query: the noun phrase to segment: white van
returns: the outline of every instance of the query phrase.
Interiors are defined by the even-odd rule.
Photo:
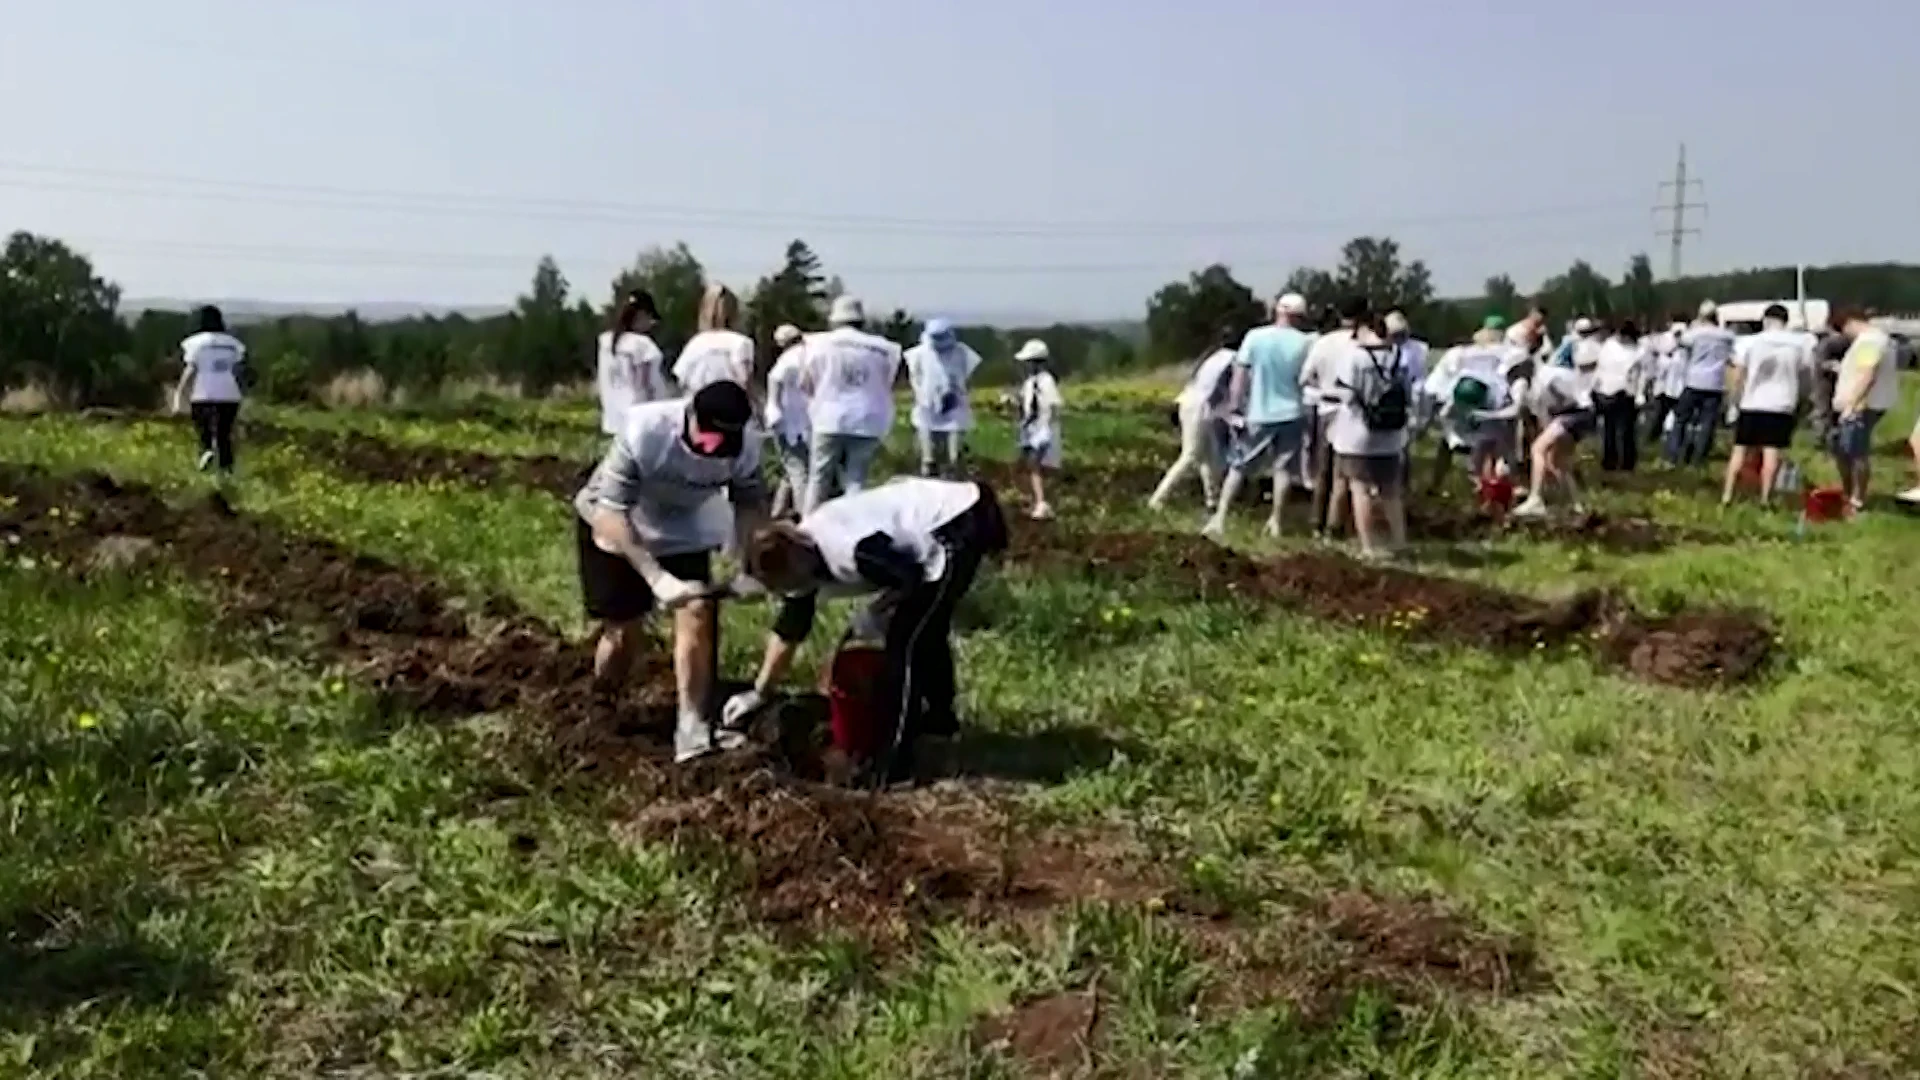
[[[1766,308],[1778,304],[1788,311],[1788,328],[1823,334],[1828,328],[1831,309],[1828,301],[1817,299],[1798,300],[1780,299],[1721,303],[1717,305],[1720,323],[1741,338],[1761,331]]]

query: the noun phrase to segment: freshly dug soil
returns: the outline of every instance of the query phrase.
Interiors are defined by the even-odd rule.
[[[516,488],[570,495],[580,487],[589,463],[549,455],[504,456],[433,446],[401,446],[355,432],[308,430],[248,422],[243,437],[269,445],[293,445],[327,461],[332,466],[359,479],[382,483],[443,483],[483,489]]]
[[[1409,506],[1408,531],[1413,540],[1448,542],[1479,541],[1515,536],[1595,548],[1614,553],[1643,554],[1659,552],[1677,544],[1709,544],[1726,542],[1726,538],[1708,532],[1661,524],[1649,518],[1592,511],[1570,517],[1496,520],[1467,501],[1420,500]]]
[[[1109,580],[1137,580],[1147,574],[1162,585],[1202,599],[1242,598],[1256,603],[1277,603],[1326,619],[1393,630],[1417,638],[1509,651],[1562,646],[1592,648],[1596,655],[1640,678],[1676,686],[1711,686],[1741,682],[1758,674],[1771,654],[1773,635],[1765,621],[1750,613],[1727,611],[1686,612],[1667,620],[1648,621],[1614,597],[1593,590],[1553,603],[1461,580],[1365,563],[1337,554],[1309,552],[1258,561],[1194,536],[1159,533],[1069,533],[1040,528],[1019,528],[1008,558]]]

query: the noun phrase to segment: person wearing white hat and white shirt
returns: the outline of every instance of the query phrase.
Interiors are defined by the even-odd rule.
[[[657,608],[672,613],[678,713],[675,741],[676,760],[683,761],[742,743],[739,733],[715,732],[712,722],[718,618],[710,555],[733,541],[741,547],[766,520],[765,494],[760,471],[761,440],[751,399],[742,385],[722,380],[687,398],[636,405],[627,411],[625,427],[575,498],[577,555],[584,607],[601,624],[593,672],[602,687],[614,688],[624,681],[639,643],[639,622]]]
[[[1572,464],[1572,454],[1579,440],[1596,431],[1597,421],[1593,398],[1594,372],[1591,365],[1598,353],[1588,351],[1575,353],[1575,369],[1536,364],[1525,380],[1515,380],[1512,407],[1531,412],[1542,428],[1531,449],[1531,483],[1528,498],[1512,512],[1517,518],[1542,517],[1548,512],[1545,500],[1548,483],[1558,479],[1577,513],[1581,508],[1580,495]]]
[[[957,476],[964,453],[965,434],[974,425],[967,386],[983,362],[977,351],[960,340],[950,320],[936,318],[928,322],[920,344],[906,351],[904,361],[914,398],[912,421],[918,437],[921,474],[926,477]]]
[[[1229,433],[1225,419],[1236,352],[1233,330],[1223,327],[1214,347],[1196,366],[1175,401],[1181,437],[1181,452],[1148,501],[1149,509],[1161,511],[1180,483],[1192,472],[1200,473],[1206,509],[1212,510],[1216,503]]]
[[[613,437],[625,431],[625,415],[632,407],[675,396],[668,391],[664,355],[649,335],[660,319],[652,293],[641,289],[628,292],[612,315],[610,328],[598,337],[596,386],[600,405],[602,432]]]
[[[1731,380],[1739,404],[1734,429],[1734,444],[1724,479],[1722,505],[1731,504],[1736,484],[1752,450],[1761,452],[1760,498],[1763,505],[1771,500],[1784,451],[1791,445],[1800,404],[1810,396],[1815,375],[1814,341],[1811,335],[1787,329],[1789,314],[1784,305],[1774,304],[1765,309],[1762,331],[1741,341],[1734,354]]]
[[[1685,464],[1708,459],[1721,421],[1725,398],[1727,372],[1735,344],[1735,334],[1720,325],[1716,304],[1709,299],[1700,305],[1698,318],[1680,337],[1680,348],[1685,358],[1684,388],[1674,411],[1674,424],[1667,434],[1665,455],[1670,464]]]
[[[767,375],[766,429],[776,446],[776,456],[783,475],[773,498],[772,516],[783,519],[791,511],[797,511],[805,492],[810,462],[808,450],[810,430],[808,397],[801,385],[804,350],[800,347],[802,335],[798,328],[785,323],[774,332],[774,344],[781,353]]]
[[[1027,373],[1019,393],[1018,448],[1021,462],[1028,472],[1033,501],[1031,516],[1036,521],[1050,520],[1055,516],[1045,494],[1044,473],[1059,469],[1062,461],[1060,417],[1064,402],[1054,375],[1047,368],[1051,351],[1040,339],[1029,339],[1016,354],[1015,361],[1026,365]]]
[[[1680,347],[1680,337],[1687,329],[1683,321],[1675,321],[1653,340],[1651,365],[1648,373],[1647,398],[1644,439],[1657,444],[1663,443],[1673,413],[1684,390],[1686,358]]]
[[[740,319],[740,301],[727,286],[716,283],[709,286],[702,299],[698,319],[699,332],[686,344],[674,365],[673,373],[682,397],[690,396],[713,382],[730,381],[752,390],[755,362],[754,341],[736,329]]]
[[[1339,327],[1314,339],[1301,370],[1302,402],[1314,410],[1315,428],[1311,446],[1314,496],[1313,523],[1315,535],[1323,537],[1337,533],[1344,526],[1345,504],[1335,497],[1335,454],[1329,430],[1342,408],[1342,399],[1337,389],[1339,370],[1353,343],[1356,327],[1369,316],[1370,308],[1366,298],[1355,296],[1342,302],[1339,313]]]
[[[882,442],[894,424],[893,388],[903,360],[899,345],[864,330],[865,314],[860,299],[843,295],[833,301],[828,319],[830,330],[805,337],[801,384],[810,401],[810,465],[803,515],[835,495],[855,493],[865,488],[868,472]]]
[[[1275,300],[1273,324],[1255,328],[1246,335],[1235,358],[1227,412],[1236,432],[1230,469],[1212,517],[1202,534],[1216,540],[1224,538],[1227,518],[1235,498],[1254,469],[1271,462],[1272,507],[1266,527],[1268,536],[1279,537],[1285,503],[1304,447],[1306,410],[1299,381],[1314,339],[1302,328],[1306,315],[1306,301],[1297,293],[1287,293]]]
[[[1643,392],[1646,361],[1637,326],[1630,320],[1622,320],[1611,335],[1600,341],[1597,334],[1590,340],[1599,341],[1590,362],[1594,375],[1593,398],[1602,431],[1602,471],[1635,471],[1638,461],[1638,405]],[[1583,339],[1577,352],[1588,349],[1589,339]]]

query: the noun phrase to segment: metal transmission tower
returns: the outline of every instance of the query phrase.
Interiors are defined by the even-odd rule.
[[[1687,226],[1686,218],[1688,211],[1697,210],[1704,216],[1708,209],[1704,196],[1704,185],[1699,179],[1688,179],[1685,144],[1680,145],[1674,180],[1659,184],[1660,196],[1664,201],[1671,191],[1671,203],[1663,202],[1654,208],[1655,214],[1670,215],[1671,226],[1656,230],[1655,236],[1670,238],[1670,278],[1677,279],[1682,275],[1684,240],[1687,235],[1700,235],[1701,229]],[[1690,202],[1689,198],[1696,193],[1702,201]]]

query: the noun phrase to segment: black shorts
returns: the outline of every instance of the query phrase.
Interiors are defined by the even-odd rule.
[[[655,608],[655,599],[646,581],[626,558],[601,550],[594,541],[591,525],[575,514],[580,585],[587,614],[594,619],[613,622],[629,622],[645,616]],[[682,580],[700,583],[712,581],[711,552],[656,557],[663,570]]]
[[[1595,411],[1588,409],[1582,409],[1554,415],[1550,422],[1559,424],[1570,440],[1576,443],[1594,433],[1597,428],[1597,417]]]
[[[1734,444],[1741,447],[1786,448],[1791,444],[1795,428],[1795,415],[1790,413],[1740,411],[1735,422]]]

